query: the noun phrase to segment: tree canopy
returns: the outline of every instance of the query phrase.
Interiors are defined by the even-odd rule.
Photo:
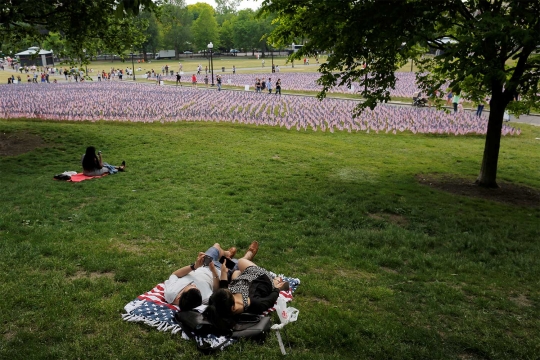
[[[190,44],[191,37],[190,32],[190,27],[192,20],[188,11],[183,1],[177,1],[176,3],[166,4],[161,7],[159,21],[161,26],[162,36],[162,44],[167,47],[175,50],[176,54],[191,47]]]
[[[390,100],[389,90],[396,82],[395,71],[410,58],[416,59],[421,69],[417,76],[420,87],[433,97],[442,96],[448,83],[457,91],[464,91],[473,101],[490,96],[490,112],[483,160],[477,182],[480,186],[495,187],[503,115],[507,107],[519,112],[540,104],[538,85],[540,78],[540,60],[534,53],[540,45],[540,2],[516,0],[442,0],[434,1],[414,0],[392,1],[365,0],[337,1],[314,0],[264,0],[262,13],[277,13],[276,28],[272,36],[272,41],[284,44],[290,43],[296,38],[307,39],[302,49],[292,56],[297,58],[323,51],[331,51],[328,61],[320,67],[322,90],[320,98],[333,86],[358,81],[365,101],[358,106],[358,113],[367,107],[374,108],[378,103]],[[440,50],[436,56],[423,56],[429,47]],[[517,93],[521,101],[515,101]]]
[[[103,27],[103,19],[109,18],[112,14],[119,18],[131,17],[144,10],[155,9],[161,1],[145,0],[90,0],[68,1],[33,0],[4,1],[0,8],[0,38],[23,38],[28,36],[37,38],[42,37],[49,32],[56,32],[71,40],[83,39],[89,32],[95,32]]]
[[[213,45],[217,48],[219,45],[219,33],[218,24],[214,13],[214,9],[208,4],[198,3],[187,8],[191,11],[196,12],[197,16],[192,25],[192,30],[193,42],[197,50],[202,50],[206,49],[209,42],[213,42]]]

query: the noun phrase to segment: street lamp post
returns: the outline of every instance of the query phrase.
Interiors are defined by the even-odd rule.
[[[213,51],[213,45],[211,41],[207,46],[210,52],[211,69],[212,77],[212,81],[211,85],[213,88],[214,84],[214,80],[213,67],[213,59],[212,55]]]
[[[274,67],[273,50],[273,46],[272,45],[271,50],[272,66],[272,71],[273,73],[275,68]]]
[[[205,56],[207,57],[208,61],[208,69],[212,68],[211,67],[211,64],[210,57],[206,54],[207,50],[205,50]]]
[[[135,81],[136,80],[135,75],[134,60],[134,53],[132,52],[131,51],[132,65],[133,81]]]
[[[293,56],[294,56],[295,48],[295,44],[293,41],[292,46]],[[292,60],[292,68],[294,68],[294,58]]]
[[[88,73],[86,61],[86,49],[83,49],[83,51],[85,58],[85,68],[86,76],[88,76]]]

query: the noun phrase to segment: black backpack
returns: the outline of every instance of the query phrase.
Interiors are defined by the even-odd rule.
[[[205,336],[210,334],[217,335],[223,335],[228,336],[234,339],[244,338],[248,338],[256,340],[264,340],[272,325],[270,317],[266,316],[244,313],[238,316],[235,320],[236,324],[227,332],[220,331],[204,318],[203,314],[196,311],[181,311],[174,314],[176,321],[180,323],[185,333],[189,336]]]

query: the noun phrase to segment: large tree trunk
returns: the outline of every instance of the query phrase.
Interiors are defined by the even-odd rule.
[[[492,99],[490,106],[490,111],[488,125],[482,163],[480,173],[476,181],[479,186],[491,188],[498,188],[496,181],[501,136],[504,112],[506,107],[500,99]]]

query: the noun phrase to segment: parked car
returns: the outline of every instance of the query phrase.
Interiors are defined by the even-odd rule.
[[[193,52],[189,51],[185,51],[182,53],[187,54],[193,54]]]
[[[239,50],[235,49],[231,49],[230,52],[231,53],[239,53]]]

